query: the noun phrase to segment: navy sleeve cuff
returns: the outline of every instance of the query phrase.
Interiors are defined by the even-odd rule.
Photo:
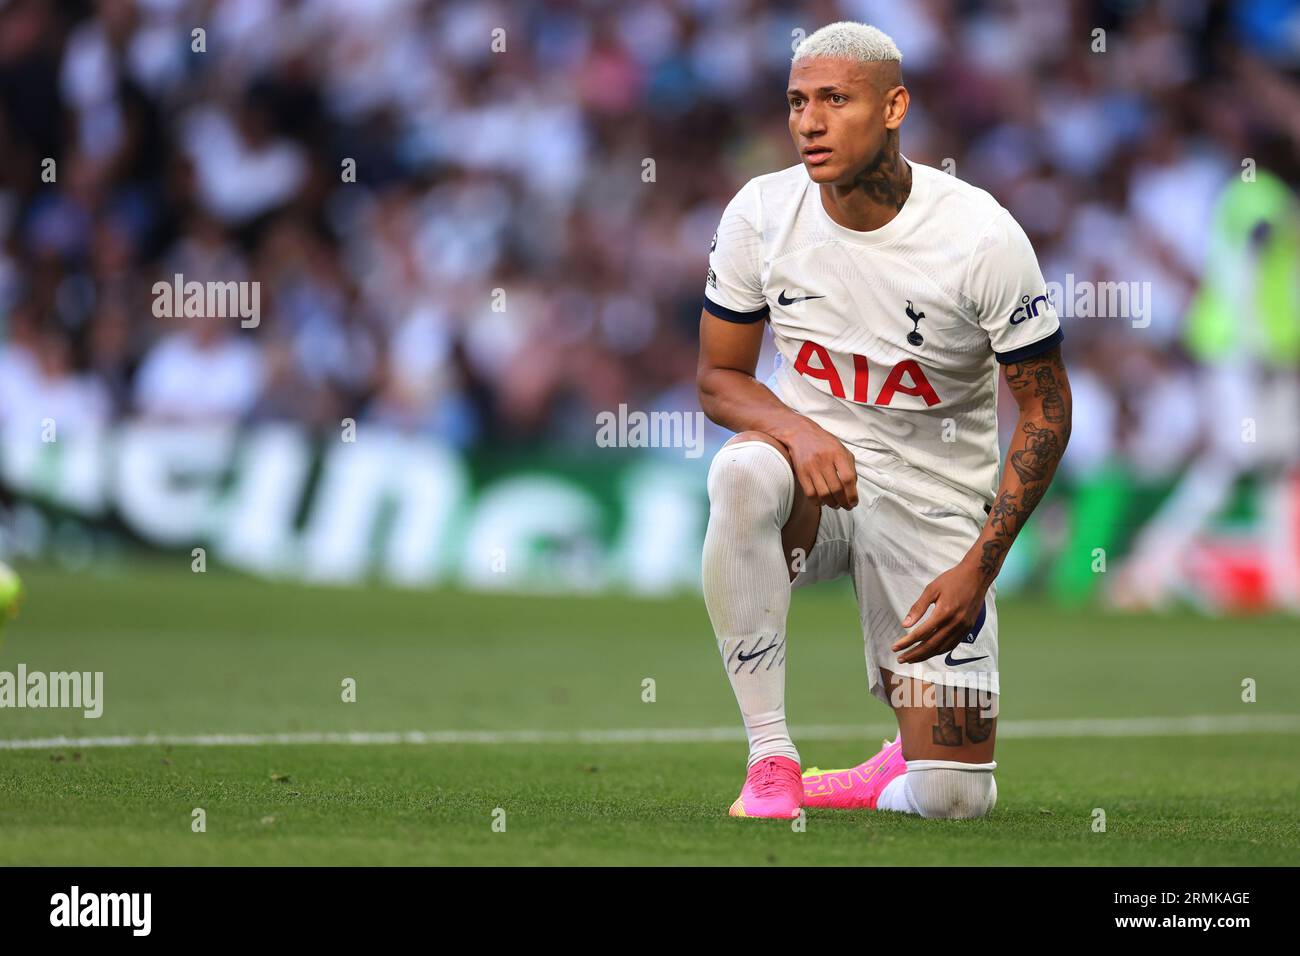
[[[995,353],[998,362],[1004,364],[1011,364],[1032,358],[1051,350],[1062,342],[1064,338],[1063,329],[1059,327],[1054,333],[1041,340],[1005,353]]]
[[[730,322],[742,324],[748,324],[764,320],[768,317],[769,308],[766,304],[759,310],[752,312],[741,312],[729,309],[714,302],[705,295],[703,301],[703,310],[720,319]]]

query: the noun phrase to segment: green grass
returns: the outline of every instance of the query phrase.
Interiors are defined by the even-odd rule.
[[[804,833],[778,822],[732,820],[724,815],[744,772],[741,743],[172,746],[0,751],[0,864],[965,864],[1294,864],[1300,860],[1300,734],[1252,735],[1044,739],[1006,738],[998,743],[999,808],[985,821],[927,821],[896,814],[810,812]],[[127,573],[74,575],[49,569],[26,568],[28,600],[0,646],[0,670],[103,670],[106,703],[98,721],[57,710],[0,710],[0,739],[114,735],[436,730],[572,730],[739,726],[700,600],[583,599],[301,588],[148,566]],[[1300,713],[1300,650],[1295,619],[1120,616],[1002,602],[1003,720]],[[831,586],[797,594],[791,630],[789,709],[794,725],[886,725],[889,713],[867,695],[856,609],[847,590]],[[863,740],[800,740],[806,763],[849,765],[879,745],[864,729]],[[1241,703],[1241,680],[1258,681],[1258,703]],[[340,700],[343,678],[357,680],[357,703]],[[190,832],[194,808],[207,811],[207,832]],[[1092,833],[1093,808],[1106,810],[1107,833]],[[657,702],[642,702],[642,680],[655,679]],[[491,829],[495,808],[505,810],[505,833]]]

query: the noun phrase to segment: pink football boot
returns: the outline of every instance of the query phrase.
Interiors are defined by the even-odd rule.
[[[829,809],[875,809],[880,795],[888,783],[906,771],[906,762],[901,755],[901,735],[892,742],[882,741],[884,749],[863,763],[848,770],[824,771],[812,767],[803,775],[803,805],[808,808]]]
[[[729,816],[737,817],[791,819],[798,818],[804,789],[798,764],[785,756],[774,756],[761,759],[749,768],[746,781],[739,796],[729,809]]]

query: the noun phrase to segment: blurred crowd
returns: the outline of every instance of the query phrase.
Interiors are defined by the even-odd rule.
[[[709,240],[724,205],[748,178],[798,162],[786,129],[784,89],[793,42],[837,18],[874,23],[900,46],[913,105],[903,131],[903,153],[990,190],[1026,227],[1048,280],[1149,282],[1148,325],[1124,317],[1064,317],[1076,402],[1072,466],[1085,469],[1118,456],[1141,468],[1172,468],[1199,445],[1201,356],[1186,349],[1183,322],[1208,270],[1216,206],[1247,160],[1294,191],[1300,179],[1300,4],[1286,0],[1113,0],[1109,2],[824,0],[801,4],[763,0],[363,0],[104,0],[100,2],[0,1],[0,425],[55,419],[64,430],[101,426],[124,417],[187,421],[288,419],[335,430],[345,416],[436,437],[467,449],[540,441],[590,445],[598,410],[695,408],[696,335]],[[236,318],[156,318],[152,287],[180,273],[188,280],[259,281],[261,323],[244,329]]]

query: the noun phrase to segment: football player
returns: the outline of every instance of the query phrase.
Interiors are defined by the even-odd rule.
[[[887,809],[934,817],[978,817],[993,808],[999,651],[994,582],[1008,550],[1051,482],[1070,434],[1071,396],[1061,352],[1062,331],[1030,243],[1020,225],[986,192],[902,155],[899,133],[910,106],[898,48],[887,35],[861,23],[834,23],[805,38],[794,51],[788,86],[789,130],[801,163],[749,181],[726,206],[711,251],[700,327],[699,398],[710,419],[738,433],[716,455],[708,476],[710,516],[701,565],[707,608],[749,738],[749,771],[732,816],[792,818],[802,806]],[[864,764],[846,771],[803,774],[785,716],[786,621],[792,587],[849,575],[858,600],[871,693],[892,707],[900,735]],[[1005,467],[999,465],[996,405],[1000,375],[1020,407]],[[770,326],[778,355],[776,370],[766,384],[755,377],[765,325]]]

